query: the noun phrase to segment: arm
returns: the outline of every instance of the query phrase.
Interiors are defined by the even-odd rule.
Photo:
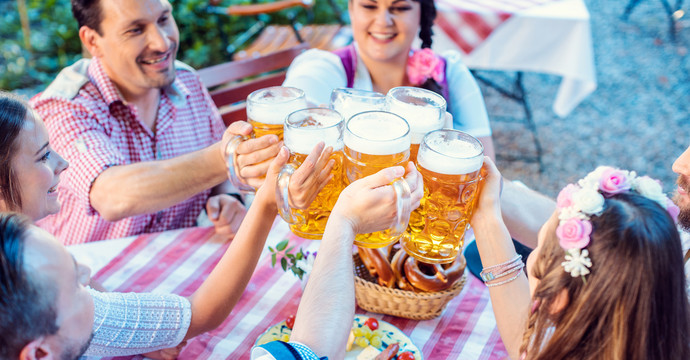
[[[511,181],[505,181],[503,184],[503,192],[501,196],[500,204],[502,212],[502,217],[512,237],[521,243],[532,248],[536,248],[537,244],[537,235],[542,226],[550,217],[555,210],[556,205],[554,201],[544,195],[526,187],[516,184]]]
[[[485,267],[505,262],[516,256],[516,252],[512,243],[508,230],[502,220],[500,195],[501,177],[493,162],[486,157],[483,171],[486,171],[477,208],[471,221],[473,227],[480,256]],[[519,359],[519,349],[524,331],[531,298],[527,279],[524,270],[516,280],[507,283],[489,288],[491,301],[500,335],[511,358]]]
[[[305,93],[307,100],[315,106],[328,105],[330,102],[331,91],[335,88],[347,86],[347,80],[344,68],[340,59],[337,55],[327,51],[315,49],[311,49],[296,57],[288,69],[283,86],[292,86],[302,89]]]
[[[403,167],[392,167],[357,181],[348,186],[341,194],[329,218],[315,263],[298,310],[292,334],[291,340],[307,345],[319,356],[326,356],[332,360],[344,359],[346,345],[354,314],[354,281],[352,257],[352,246],[355,235],[359,233],[367,233],[384,229],[394,222],[396,214],[396,201],[395,193],[389,184],[395,179],[403,175],[404,171]],[[422,180],[413,164],[409,162],[406,180],[410,186],[412,209],[418,208],[423,192]],[[324,294],[328,294],[328,300],[324,301]]]

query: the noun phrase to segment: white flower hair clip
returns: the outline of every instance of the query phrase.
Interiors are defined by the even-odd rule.
[[[559,244],[566,252],[565,261],[561,263],[565,271],[573,277],[581,277],[585,280],[584,276],[590,273],[590,269],[592,265],[588,250],[584,249],[589,245],[592,231],[591,216],[599,216],[605,209],[605,198],[621,193],[633,191],[658,203],[667,210],[676,223],[679,209],[663,192],[660,182],[647,176],[638,177],[635,172],[618,169],[607,166],[600,166],[575,184],[569,184],[558,194],[557,201],[559,224],[556,230],[556,234],[559,240]]]

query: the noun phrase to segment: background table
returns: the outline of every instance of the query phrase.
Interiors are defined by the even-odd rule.
[[[215,237],[212,228],[192,228],[114,240],[109,240],[68,247],[70,252],[81,262],[91,267],[95,278],[111,291],[160,292],[189,296],[196,290],[224,253],[227,245]],[[296,313],[301,295],[301,287],[296,277],[279,269],[272,268],[268,251],[264,251],[249,285],[231,314],[219,328],[191,340],[180,355],[180,359],[249,359],[249,353],[257,337],[269,327],[285,319],[288,315]],[[473,276],[469,276],[467,284],[460,294],[450,302],[441,317],[426,321],[416,321],[377,314],[369,314],[358,308],[358,313],[385,320],[400,328],[422,351],[426,359],[501,359],[507,356],[496,326],[487,288]],[[291,235],[285,223],[277,220],[266,243],[272,246],[288,237],[292,245],[304,246],[306,250],[317,250],[319,242],[304,240]]]
[[[441,51],[447,49],[457,49],[464,54],[463,61],[471,69],[483,70],[524,71],[553,74],[563,77],[553,104],[553,110],[559,117],[565,117],[584,99],[596,89],[596,79],[589,14],[583,0],[437,0],[439,15],[434,31],[434,49]],[[467,18],[468,13],[475,16]]]

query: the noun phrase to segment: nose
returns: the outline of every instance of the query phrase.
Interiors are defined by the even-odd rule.
[[[690,145],[675,161],[673,164],[672,169],[676,174],[690,176]]]
[[[389,10],[385,7],[381,7],[376,17],[375,21],[380,25],[382,25],[389,26],[393,24],[393,16]]]
[[[163,52],[167,51],[170,47],[171,43],[167,29],[163,26],[157,25],[152,30],[149,35],[149,48],[154,51]]]
[[[54,153],[54,159],[56,159],[56,163],[54,172],[57,176],[58,175],[68,168],[69,164],[62,156],[56,153]]]

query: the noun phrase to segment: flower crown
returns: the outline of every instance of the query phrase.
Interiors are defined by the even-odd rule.
[[[444,61],[429,48],[412,51],[408,59],[406,71],[409,80],[413,85],[418,86],[426,82],[429,78],[433,78],[438,83],[442,82],[444,78]]]
[[[605,198],[621,193],[633,191],[660,204],[671,216],[676,223],[679,212],[679,208],[663,193],[661,183],[647,176],[637,176],[635,172],[618,169],[607,166],[600,166],[590,173],[576,184],[569,184],[558,194],[557,201],[558,217],[560,221],[556,233],[560,245],[566,252],[565,261],[561,263],[566,272],[570,273],[572,277],[584,276],[590,273],[589,267],[593,266],[588,252],[585,248],[589,245],[592,225],[589,220],[591,216],[599,216],[604,210]]]

